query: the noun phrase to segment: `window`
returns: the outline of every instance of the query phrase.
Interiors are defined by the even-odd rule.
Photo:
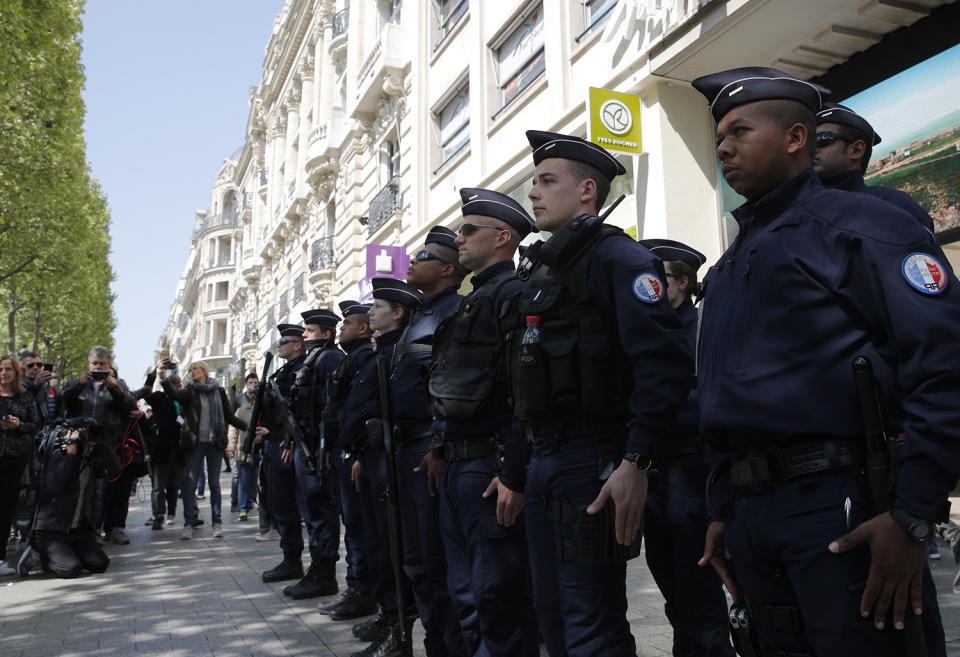
[[[229,287],[229,283],[225,281],[216,283],[215,301],[226,301],[228,298]]]
[[[592,32],[612,15],[612,11],[618,0],[585,0],[583,3],[583,32],[576,37],[575,41],[579,42],[583,37]]]
[[[438,25],[438,33],[436,41],[436,48],[440,45],[453,28],[465,14],[469,6],[468,0],[437,0],[435,3],[435,8]]]
[[[451,158],[468,144],[470,140],[469,107],[469,84],[467,83],[457,90],[454,94],[442,107],[437,115],[437,119],[439,130],[440,158],[440,167],[447,163]]]
[[[518,27],[511,32],[497,50],[498,76],[501,93],[501,107],[505,107],[523,90],[545,71],[544,43],[543,4],[539,4],[522,19]]]
[[[400,157],[399,148],[397,142],[389,139],[385,139],[380,146],[380,153],[379,180],[381,187],[387,184],[395,177],[400,175]]]

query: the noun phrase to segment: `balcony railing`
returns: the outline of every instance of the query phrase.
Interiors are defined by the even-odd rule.
[[[288,301],[288,297],[285,292],[279,299],[279,308],[278,313],[281,318],[285,318],[289,312]]]
[[[261,187],[265,187],[268,182],[268,168],[262,168],[259,173],[259,182]]]
[[[293,288],[293,302],[295,303],[299,301],[305,297],[304,282],[304,275],[300,274],[295,278]]]
[[[311,273],[323,269],[332,269],[335,265],[335,260],[333,242],[333,237],[329,236],[314,241],[311,247],[311,252],[310,269]]]
[[[394,176],[389,181],[376,195],[371,202],[368,211],[368,227],[371,235],[398,212],[401,208],[399,189],[400,176]]]
[[[246,323],[244,326],[243,339],[243,343],[247,344],[255,342],[257,339],[257,332],[254,323]]]
[[[337,37],[346,33],[348,28],[349,8],[346,8],[338,12],[337,12],[333,19],[332,34],[333,37]]]
[[[194,233],[194,237],[210,229],[225,226],[237,226],[239,217],[237,213],[220,213],[222,214],[209,215],[200,221]]]

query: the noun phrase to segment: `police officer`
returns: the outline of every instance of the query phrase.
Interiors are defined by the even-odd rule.
[[[371,306],[351,300],[338,303],[343,319],[339,331],[339,346],[347,354],[341,361],[329,382],[327,402],[322,414],[332,479],[336,482],[344,531],[347,567],[346,580],[347,588],[329,603],[319,605],[318,612],[322,615],[328,615],[334,620],[348,620],[374,613],[377,608],[371,597],[368,564],[363,545],[364,535],[359,495],[350,477],[354,458],[347,455],[338,438],[345,410],[344,403],[352,381],[367,360],[374,356],[368,314]]]
[[[455,312],[440,327],[434,340],[433,365],[429,383],[438,438],[430,466],[435,474],[443,461],[440,507],[442,533],[447,558],[448,584],[459,619],[467,652],[472,655],[538,655],[537,628],[529,587],[528,564],[522,515],[525,457],[516,431],[512,432],[505,377],[491,366],[507,331],[500,319],[505,303],[518,287],[513,258],[520,241],[534,229],[531,218],[516,201],[500,193],[482,189],[461,189],[463,218],[457,239],[460,264],[473,271],[473,290],[461,300]]]
[[[907,212],[930,231],[934,231],[933,221],[929,214],[906,193],[895,188],[881,185],[866,186],[863,176],[869,164],[873,147],[881,143],[881,138],[866,120],[845,106],[827,101],[816,115],[817,126],[816,143],[817,147],[813,162],[814,169],[825,187],[870,194],[895,205]]]
[[[430,367],[432,345],[436,329],[455,309],[461,298],[456,292],[469,271],[459,264],[455,233],[444,226],[435,226],[427,233],[424,244],[411,259],[407,274],[407,283],[420,291],[424,298],[402,335],[394,357],[390,379],[390,394],[397,445],[396,459],[399,483],[398,498],[401,513],[404,544],[404,570],[411,582],[420,619],[425,629],[424,645],[428,656],[466,655],[461,636],[459,622],[448,593],[446,564],[439,520],[439,499],[428,481],[429,454],[435,435],[427,389],[427,373]]]
[[[410,653],[409,631],[415,613],[409,581],[403,573],[394,570],[391,537],[387,504],[395,504],[396,500],[390,501],[388,495],[395,497],[396,491],[388,492],[387,459],[394,456],[385,452],[384,444],[365,432],[366,420],[383,417],[378,379],[378,360],[388,373],[400,339],[413,311],[422,301],[422,295],[416,289],[402,281],[388,278],[373,278],[372,282],[374,302],[369,313],[370,327],[376,334],[376,356],[367,361],[357,375],[346,400],[349,415],[345,412],[341,440],[351,445],[351,451],[357,455],[352,474],[360,493],[365,536],[364,547],[370,566],[375,598],[383,610],[383,622],[369,647],[353,657],[406,655]],[[406,642],[401,638],[399,597],[403,599]],[[398,578],[402,587],[399,596],[396,586]]]
[[[606,150],[576,137],[539,131],[527,131],[536,166],[530,196],[538,228],[554,235],[526,257],[533,262],[518,298],[516,323],[529,325],[522,340],[513,339],[513,409],[532,445],[528,489],[532,497],[543,498],[551,519],[555,545],[553,574],[561,590],[560,613],[568,655],[636,654],[635,644],[626,618],[625,561],[639,554],[639,533],[647,490],[647,476],[657,444],[692,385],[692,363],[678,316],[668,302],[661,261],[618,229],[604,225],[596,215],[607,197],[612,179],[626,171]],[[534,567],[534,575],[551,571]]]
[[[318,462],[319,458],[327,459],[320,452],[320,420],[326,400],[328,379],[335,371],[345,356],[335,345],[334,332],[340,318],[329,309],[312,309],[301,313],[304,324],[304,348],[306,355],[303,366],[298,371],[294,382],[291,409],[299,425],[300,433],[295,439],[303,442],[307,449],[300,445],[293,445],[293,454],[286,450],[282,455],[282,460],[286,461],[292,458],[295,465],[298,493],[302,498],[306,513],[311,565],[300,582],[283,590],[285,594],[295,599],[303,599],[336,594],[339,590],[335,573],[335,564],[339,557],[340,523],[334,476],[322,476],[327,464]]]
[[[269,505],[275,524],[280,535],[280,546],[284,556],[281,563],[261,575],[264,582],[271,582],[303,578],[304,573],[301,558],[303,547],[300,510],[302,499],[298,491],[295,465],[287,442],[293,439],[285,425],[284,414],[292,405],[293,389],[298,371],[302,368],[305,358],[303,343],[303,327],[295,324],[277,324],[279,335],[277,354],[286,361],[266,382],[269,387],[265,394],[261,418],[261,426],[256,429],[257,434],[264,437],[264,458],[267,466]]]
[[[720,72],[692,81],[708,100],[717,126],[717,152],[725,179],[748,202],[734,212],[741,232],[704,279],[698,352],[698,387],[702,435],[726,463],[721,471],[735,487],[731,516],[710,526],[702,564],[712,561],[737,599],[742,591],[766,654],[918,654],[916,623],[907,613],[920,607],[923,581],[923,614],[939,620],[932,583],[925,563],[927,531],[945,512],[945,499],[960,474],[960,407],[951,401],[960,391],[960,369],[953,337],[960,318],[960,288],[933,236],[901,210],[868,195],[824,189],[813,169],[815,118],[826,90],[773,69],[756,67]],[[885,501],[886,471],[880,493],[857,476],[865,451],[883,459],[889,446],[864,437],[864,412],[876,416],[876,396],[860,407],[851,364],[858,355],[871,359],[886,422],[906,433],[893,495]],[[928,654],[945,655],[943,629],[925,633]],[[731,557],[737,581],[731,581],[723,556],[724,545]]]
[[[708,520],[705,498],[707,471],[703,443],[699,436],[699,416],[695,388],[684,402],[655,459],[659,485],[648,496],[644,526],[645,554],[649,568],[665,600],[665,612],[674,630],[673,654],[678,657],[695,655],[734,656],[734,651],[730,643],[726,600],[719,577],[712,570],[691,567],[701,556]],[[697,271],[707,261],[703,254],[682,242],[666,239],[646,239],[639,242],[662,260],[667,283],[667,297],[680,317],[691,352],[695,349],[698,314],[691,300],[698,290]]]

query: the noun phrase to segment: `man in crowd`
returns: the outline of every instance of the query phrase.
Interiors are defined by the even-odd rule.
[[[60,417],[62,408],[60,393],[51,383],[53,376],[51,364],[44,364],[38,353],[27,351],[21,354],[21,363],[24,370],[24,377],[23,384],[26,391],[33,395],[36,400],[40,416],[41,422],[47,423],[53,419]]]

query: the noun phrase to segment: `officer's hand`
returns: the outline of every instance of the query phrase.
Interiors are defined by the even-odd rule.
[[[281,453],[281,461],[284,463],[291,463],[293,460],[293,452],[292,448],[284,448]]]
[[[486,498],[496,492],[497,496],[497,520],[499,524],[505,527],[510,527],[515,523],[523,507],[524,495],[512,490],[503,484],[498,477],[494,477],[482,497]]]
[[[837,555],[864,544],[869,545],[871,556],[870,568],[860,607],[860,614],[866,618],[873,612],[875,627],[883,629],[886,616],[892,601],[894,626],[901,631],[904,627],[905,611],[908,599],[917,617],[922,613],[921,598],[921,581],[922,569],[927,552],[927,544],[912,541],[887,512],[871,519],[829,545],[829,550]]]
[[[729,592],[734,601],[739,601],[739,592],[729,568],[724,552],[724,539],[725,523],[714,521],[709,525],[706,535],[703,557],[697,562],[700,567],[712,566]]]
[[[604,484],[598,496],[586,510],[590,515],[599,513],[608,500],[612,499],[615,505],[615,525],[617,542],[623,545],[631,545],[642,523],[642,516],[647,496],[648,480],[646,472],[641,471],[631,462],[624,460]]]
[[[359,480],[361,469],[361,464],[359,461],[355,461],[351,468],[351,479],[354,483],[355,488],[358,493],[360,492],[360,487]]]
[[[439,492],[441,486],[442,476],[442,472],[445,464],[444,460],[434,458],[428,450],[420,464],[413,470],[416,472],[427,472],[428,489],[431,495],[436,496]]]

